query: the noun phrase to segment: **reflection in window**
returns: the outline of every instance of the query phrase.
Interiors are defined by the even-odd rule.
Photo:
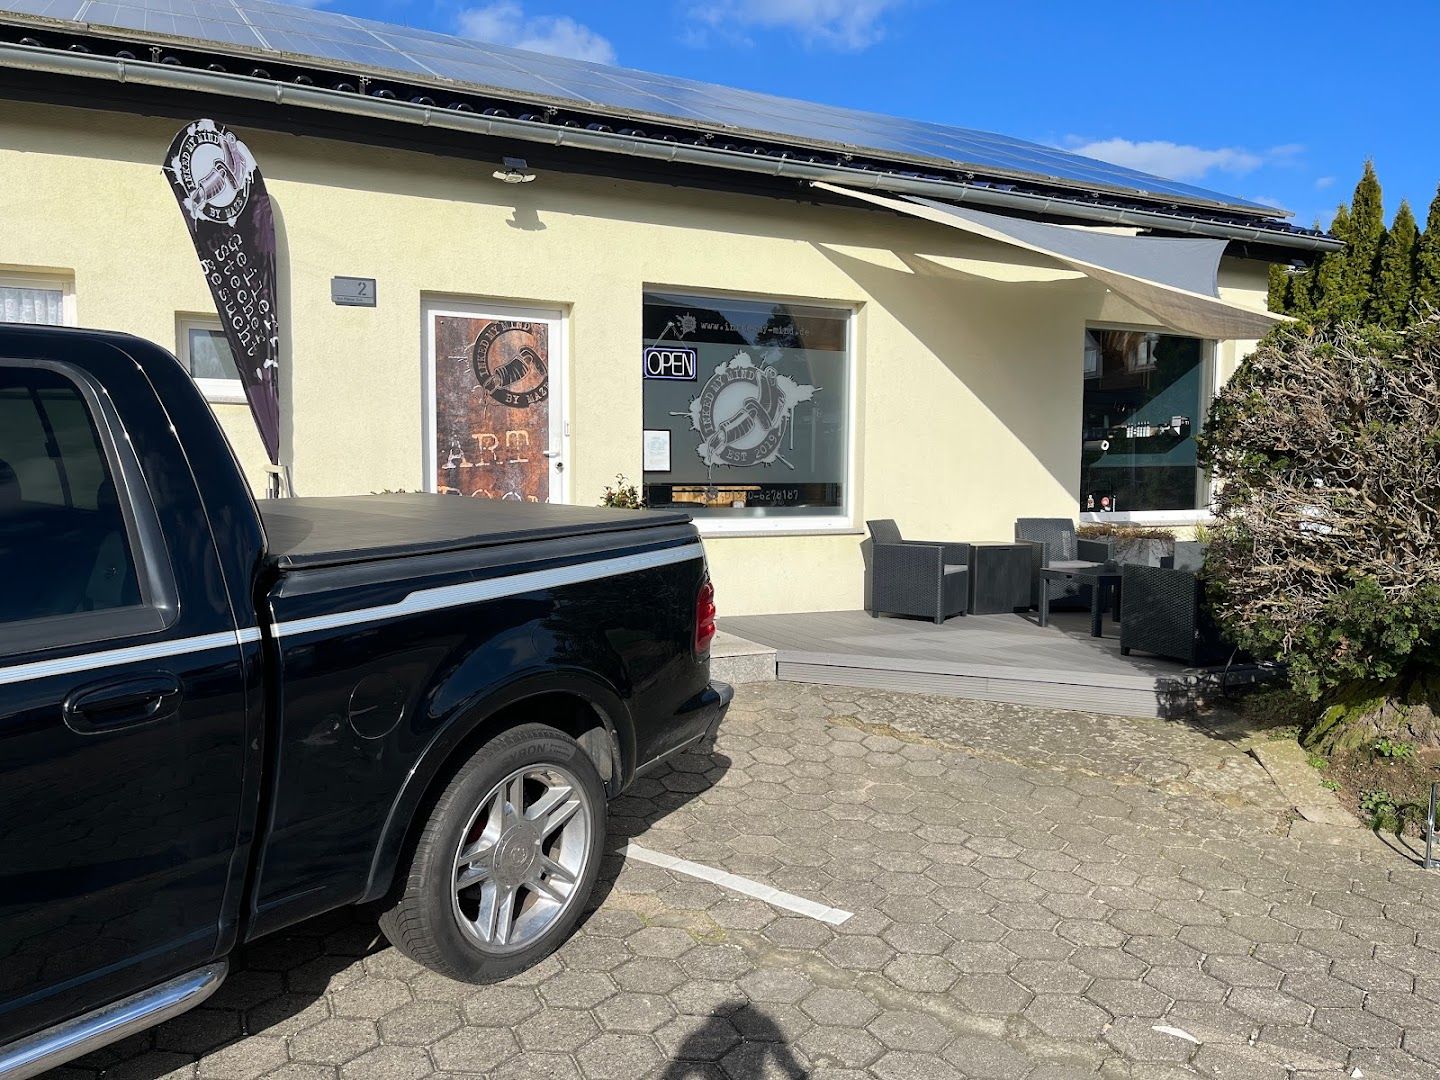
[[[187,350],[188,364],[192,377],[199,379],[226,380],[239,380],[239,373],[228,341],[222,330],[191,327],[187,329]]]
[[[1084,512],[1196,510],[1207,502],[1203,474],[1198,467],[1195,440],[1207,402],[1204,392],[1204,343],[1200,339],[1139,331],[1091,328],[1085,331],[1080,510]]]
[[[141,602],[135,564],[117,491],[88,406],[74,385],[60,375],[46,370],[0,366],[0,547],[5,553],[4,587],[0,589],[0,625],[36,619],[135,606]]]
[[[700,519],[738,521],[765,519],[807,524],[846,514],[849,460],[848,403],[850,371],[848,311],[786,302],[652,293],[644,299],[643,422],[647,455],[644,483],[647,502],[653,506],[682,505]]]
[[[228,340],[217,319],[194,316],[183,316],[177,320],[178,341],[177,355],[209,402],[216,403],[244,403],[246,399],[236,362]]]

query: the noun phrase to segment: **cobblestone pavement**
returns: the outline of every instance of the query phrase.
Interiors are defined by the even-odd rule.
[[[1009,1080],[1226,1078],[1437,1077],[1440,1063],[1440,880],[1367,836],[1299,839],[1286,835],[1285,810],[1256,764],[1232,745],[1186,725],[824,687],[768,683],[739,692],[713,757],[687,756],[614,805],[611,833],[856,913],[836,928],[656,867],[609,857],[597,908],[570,942],[540,966],[501,985],[474,988],[431,975],[375,940],[374,925],[349,913],[311,922],[245,949],[231,978],[207,1006],[54,1074],[105,1078],[415,1078],[433,1075],[693,1080],[786,1076]]]

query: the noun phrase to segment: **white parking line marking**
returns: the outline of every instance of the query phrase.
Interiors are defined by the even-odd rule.
[[[824,905],[812,900],[782,891],[744,877],[655,851],[631,842],[621,848],[619,852],[629,858],[700,879],[768,903],[776,907],[809,917],[833,926],[841,925],[853,916],[852,912]]]

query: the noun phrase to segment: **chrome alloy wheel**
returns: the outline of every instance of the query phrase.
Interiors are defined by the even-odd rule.
[[[479,804],[462,835],[454,863],[453,911],[462,929],[482,950],[498,953],[513,952],[535,941],[576,901],[577,884],[585,873],[594,821],[584,789],[570,772],[557,765],[535,764],[519,769],[494,787]]]

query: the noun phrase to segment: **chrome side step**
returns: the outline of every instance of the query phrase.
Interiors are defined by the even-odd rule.
[[[47,1029],[0,1048],[0,1080],[26,1080],[101,1047],[168,1020],[202,1003],[218,988],[227,971],[228,962],[221,960]]]

